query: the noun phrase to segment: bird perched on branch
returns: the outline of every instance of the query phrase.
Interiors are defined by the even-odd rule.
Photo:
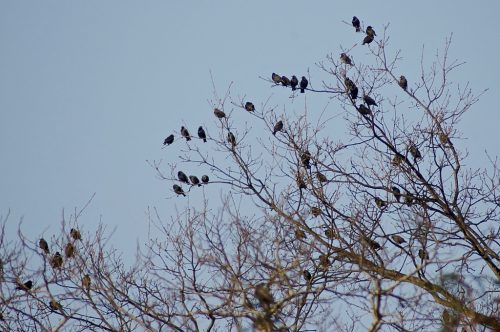
[[[236,139],[233,133],[231,132],[229,132],[227,138],[227,140],[231,145],[233,149],[236,145]]]
[[[201,181],[205,184],[209,182],[209,177],[208,175],[204,175],[201,177]]]
[[[354,85],[351,89],[350,88],[349,94],[351,98],[351,99],[356,100],[358,95],[358,90],[357,86]]]
[[[71,228],[70,233],[71,237],[75,240],[81,240],[81,234],[79,230],[74,228]]]
[[[374,37],[370,35],[366,35],[364,39],[363,40],[362,45],[369,44],[372,42],[373,42],[374,38]]]
[[[296,228],[294,231],[295,238],[299,240],[306,239],[307,237],[305,233],[302,229]]]
[[[410,153],[413,157],[415,161],[422,158],[422,156],[419,150],[416,145],[412,143],[409,148],[409,151]]]
[[[356,32],[360,32],[361,30],[360,24],[360,20],[355,16],[354,15],[352,19],[352,23],[353,27],[355,27]]]
[[[50,252],[49,247],[47,241],[43,238],[42,237],[39,241],[39,247],[43,250],[45,254],[49,254]]]
[[[82,279],[81,283],[83,288],[87,291],[89,291],[91,284],[91,279],[89,275],[87,273]]]
[[[53,299],[49,302],[49,306],[51,310],[56,311],[60,310],[62,309],[62,305],[58,302],[55,300]]]
[[[303,93],[304,93],[306,88],[307,88],[308,84],[308,80],[304,77],[306,76],[302,76],[300,83],[300,92]]]
[[[391,189],[393,193],[393,194],[398,202],[400,202],[401,197],[402,195],[400,189],[398,187],[392,186]]]
[[[187,176],[184,172],[180,171],[178,171],[178,180],[185,183],[189,184],[189,181]]]
[[[378,106],[374,99],[369,96],[365,94],[363,97],[364,102],[369,106],[367,107],[372,106]]]
[[[174,183],[173,188],[174,192],[178,195],[186,196],[183,190],[179,185],[175,184]]]
[[[256,284],[254,294],[255,296],[263,307],[267,308],[274,303],[274,299],[268,287],[265,283],[261,283],[257,285]]]
[[[340,58],[342,63],[349,64],[347,65],[352,65],[352,62],[349,56],[345,53],[341,53]]]
[[[374,200],[378,208],[382,209],[383,208],[387,206],[387,203],[385,201],[378,197],[375,197]]]
[[[190,175],[189,178],[190,179],[192,184],[194,185],[198,185],[199,187],[201,186],[200,181],[196,176],[192,175]]]
[[[282,81],[281,76],[275,73],[272,73],[272,79],[275,84],[280,84]]]
[[[312,276],[310,272],[307,270],[303,270],[303,276],[306,281],[309,282],[312,280]]]
[[[320,172],[317,172],[316,176],[319,182],[323,183],[328,182],[328,180],[326,176]]]
[[[253,103],[248,101],[246,102],[244,108],[245,106],[246,111],[250,112],[254,112],[255,111],[255,107]]]
[[[311,210],[311,214],[315,217],[319,216],[319,214],[320,216],[322,212],[320,208],[318,207],[312,207]]]
[[[408,87],[408,83],[406,78],[404,77],[406,76],[401,75],[398,83],[400,87],[406,91]]]
[[[214,110],[214,115],[218,118],[220,119],[225,117],[226,116],[224,112],[216,108]]]
[[[57,268],[61,268],[63,264],[63,259],[60,253],[61,252],[56,252],[54,256],[51,258],[50,263],[52,267],[52,268],[56,269]]]
[[[365,106],[364,104],[360,104],[358,108],[359,113],[363,115],[370,115],[372,113],[370,109]]]
[[[71,258],[73,257],[75,252],[75,248],[73,244],[72,243],[68,243],[65,247],[65,254],[66,258]]]
[[[181,126],[181,135],[186,138],[186,141],[190,141],[191,139],[189,132],[184,126]]]
[[[424,249],[419,249],[418,254],[419,257],[423,260],[428,260],[429,258],[429,256],[426,250]]]
[[[392,235],[391,237],[394,242],[401,245],[402,244],[406,242],[406,240],[402,237],[398,235]]]
[[[30,291],[33,286],[33,284],[32,280],[29,280],[24,283],[19,283],[18,281],[18,286],[15,288],[18,290]]]
[[[203,142],[207,143],[206,134],[202,126],[201,125],[198,129],[198,137],[203,140]]]
[[[164,139],[163,145],[167,145],[167,146],[173,143],[174,141],[174,135],[172,134],[168,136]]]
[[[297,86],[299,83],[299,82],[296,76],[294,75],[293,75],[290,81],[290,84],[293,91],[295,91]]]
[[[304,166],[309,169],[311,168],[310,162],[311,156],[310,152],[307,150],[301,154],[301,161]]]
[[[274,127],[273,131],[273,135],[276,135],[277,132],[282,130],[284,125],[283,126],[283,122],[281,120],[277,122]]]
[[[366,34],[370,36],[375,37],[376,35],[376,34],[373,28],[371,27],[373,26],[368,26],[366,29]]]
[[[290,85],[291,81],[290,83],[290,79],[289,79],[285,76],[283,75],[281,78],[281,82],[283,86],[288,87],[286,86]]]

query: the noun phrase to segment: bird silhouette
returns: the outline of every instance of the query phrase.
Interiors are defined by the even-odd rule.
[[[174,192],[178,195],[186,196],[183,190],[179,185],[175,184],[174,183],[173,188]]]
[[[406,91],[408,87],[408,83],[406,78],[404,77],[406,76],[401,75],[398,83],[400,87],[404,89]]]
[[[333,228],[329,228],[325,229],[324,233],[327,238],[331,239],[335,238],[335,232]]]
[[[207,183],[209,182],[209,177],[208,175],[204,175],[201,177],[201,181],[206,184]]]
[[[369,106],[367,107],[372,106],[378,106],[374,99],[369,96],[365,94],[363,97],[364,102]]]
[[[307,237],[305,233],[302,229],[296,228],[294,231],[295,238],[298,240],[306,239]]]
[[[60,310],[62,309],[62,305],[58,302],[55,300],[53,299],[49,302],[49,306],[51,310],[56,311]]]
[[[330,264],[330,260],[329,260],[327,255],[322,254],[322,255],[319,256],[319,262],[321,267],[324,268],[328,268]]]
[[[282,82],[281,76],[275,73],[272,73],[272,79],[275,84],[278,84]]]
[[[231,144],[231,145],[233,149],[236,145],[236,139],[233,133],[231,132],[228,133],[227,141]]]
[[[289,79],[285,76],[283,76],[282,75],[281,80],[282,85],[286,87],[291,84],[290,79]]]
[[[202,126],[201,125],[198,129],[198,137],[204,141],[202,142],[207,142],[206,135],[206,134]]]
[[[310,152],[307,150],[301,154],[301,161],[304,166],[309,169],[311,168],[310,162],[311,156]]]
[[[358,89],[356,85],[353,85],[349,91],[349,96],[350,94],[351,99],[356,100],[358,96]]]
[[[311,214],[315,217],[319,216],[319,214],[320,216],[322,212],[320,208],[318,207],[311,207]]]
[[[277,122],[274,127],[273,131],[273,135],[276,135],[277,132],[282,130],[284,125],[283,126],[283,122],[281,120]]]
[[[56,252],[54,256],[51,259],[50,263],[52,267],[52,268],[56,269],[57,268],[61,268],[63,264],[63,259],[60,253],[61,252]]]
[[[218,118],[220,119],[225,117],[226,116],[224,112],[216,108],[214,110],[214,115]]]
[[[398,202],[400,202],[401,196],[402,196],[401,192],[399,188],[395,186],[392,186],[391,189],[393,193],[393,194]]]
[[[373,42],[374,38],[374,37],[370,35],[366,35],[363,40],[363,41],[362,45],[369,44],[372,42]]]
[[[352,65],[352,62],[349,56],[345,53],[341,53],[340,58],[342,63],[349,64],[347,65]]]
[[[310,272],[307,270],[303,270],[303,276],[306,281],[309,282],[312,280],[312,276]]]
[[[428,260],[429,258],[429,256],[426,250],[424,249],[419,249],[418,254],[419,257],[423,260]]]
[[[90,289],[91,283],[91,279],[89,275],[87,274],[86,273],[82,279],[81,283],[83,288],[87,291],[91,290]]]
[[[410,153],[413,157],[415,161],[422,158],[422,156],[419,150],[416,145],[412,143],[409,148],[409,151]]]
[[[172,134],[168,136],[164,139],[163,145],[167,145],[167,146],[173,143],[174,141],[174,135]]]
[[[187,176],[184,172],[180,171],[179,170],[177,174],[178,176],[178,180],[185,183],[189,184],[189,180]]]
[[[39,241],[39,247],[43,250],[45,254],[49,254],[50,252],[48,244],[46,240],[42,238]]]
[[[70,236],[75,240],[81,240],[81,234],[79,230],[74,228],[71,228],[70,232]]]
[[[360,32],[361,30],[360,24],[360,20],[355,16],[353,16],[352,23],[353,27],[355,27],[356,32]]]
[[[186,141],[190,141],[191,139],[189,132],[184,126],[181,126],[181,135],[186,138]]]
[[[366,34],[370,36],[375,37],[376,35],[376,34],[373,28],[371,27],[373,26],[368,26],[366,29]]]
[[[308,81],[305,76],[302,76],[300,83],[300,91],[301,93],[305,93],[305,89],[306,89],[308,85]]]
[[[65,247],[65,254],[66,258],[71,258],[73,257],[75,252],[75,248],[73,244],[72,243],[68,243]]]
[[[372,113],[370,109],[365,106],[364,104],[360,104],[358,108],[359,113],[363,115],[370,115]]]
[[[297,86],[299,83],[299,82],[296,76],[294,75],[293,75],[290,81],[290,84],[293,91],[295,91]]]
[[[247,101],[244,106],[247,111],[249,112],[253,112],[255,111],[255,107],[253,103]]]
[[[398,235],[392,235],[391,237],[394,242],[401,245],[402,244],[406,242],[406,240],[402,237]]]
[[[196,176],[192,175],[190,175],[189,178],[192,184],[194,185],[198,185],[199,187],[201,186],[200,181]]]
[[[29,280],[25,282],[21,284],[22,283],[18,283],[18,286],[15,288],[18,290],[30,291],[33,286],[33,284],[32,280]]]
[[[377,207],[381,209],[387,206],[387,203],[385,201],[378,197],[375,197],[374,199],[377,206]]]
[[[322,183],[328,182],[328,180],[326,176],[320,172],[317,172],[316,176],[317,176],[318,181]]]

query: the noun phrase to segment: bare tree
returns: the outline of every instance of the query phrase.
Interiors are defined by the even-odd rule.
[[[466,168],[467,153],[457,147],[462,136],[457,127],[464,113],[471,109],[481,94],[451,82],[448,75],[462,64],[448,58],[451,37],[429,69],[424,66],[423,54],[419,79],[399,73],[400,51],[391,56],[386,30],[378,40],[370,30],[362,43],[327,56],[299,87],[311,98],[326,96],[342,111],[342,118],[307,111],[293,116],[268,100],[260,104],[234,97],[230,87],[221,98],[214,87],[214,126],[190,142],[170,137],[168,145],[182,144],[183,154],[166,169],[157,161],[150,162],[160,178],[173,185],[172,199],[214,187],[221,190],[221,199],[204,197],[203,204],[189,206],[166,221],[153,209],[149,221],[159,235],[151,238],[132,266],[127,266],[109,244],[105,228],[92,233],[79,233],[78,220],[83,209],[62,222],[62,234],[47,241],[48,248],[37,239],[27,239],[19,230],[19,241],[8,242],[2,229],[1,238],[1,327],[6,330],[136,331],[333,331],[433,331],[500,331],[500,274],[499,179],[496,159],[483,169]],[[262,82],[289,95],[291,102],[304,95],[287,80],[275,72]],[[178,172],[191,163],[207,173],[188,177]],[[348,135],[330,135],[331,123],[342,123]],[[354,50],[361,48],[367,51],[370,59],[364,63],[354,58]],[[247,120],[260,129],[258,134],[241,124]],[[201,139],[207,139],[212,147],[207,151]]]

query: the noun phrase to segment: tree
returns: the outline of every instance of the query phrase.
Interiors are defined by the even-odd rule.
[[[158,162],[150,162],[160,178],[172,185],[180,185],[176,176],[182,165],[194,164],[208,173],[210,180],[197,173],[203,183],[184,184],[183,194],[189,195],[203,188],[217,187],[223,196],[214,209],[214,198],[206,198],[201,206],[188,206],[168,222],[153,210],[150,221],[161,236],[151,239],[131,267],[123,263],[119,253],[109,246],[105,228],[75,238],[67,228],[79,229],[78,220],[83,210],[63,221],[61,234],[49,241],[49,251],[37,248],[38,239],[26,239],[20,230],[18,242],[8,242],[2,230],[1,328],[8,330],[48,330],[63,327],[73,330],[110,331],[200,331],[254,330],[265,331],[378,331],[473,330],[477,331],[500,330],[498,285],[500,281],[499,175],[495,159],[486,169],[465,169],[466,154],[457,146],[461,135],[456,125],[479,98],[469,88],[457,90],[449,80],[450,73],[462,64],[447,58],[451,40],[446,41],[443,53],[427,71],[423,63],[419,80],[399,72],[400,52],[391,57],[387,33],[364,46],[359,43],[328,56],[318,66],[319,72],[307,78],[306,95],[328,94],[342,110],[344,127],[348,129],[347,138],[332,137],[327,128],[335,119],[320,120],[316,126],[307,112],[294,117],[266,103],[247,112],[248,100],[233,100],[230,88],[221,99],[216,92],[213,103],[214,123],[205,136],[213,148],[208,151],[200,140],[175,140],[185,151],[169,172]],[[275,73],[264,81],[298,99],[301,93],[282,83],[284,78]],[[241,119],[250,119],[268,135],[254,134]],[[367,63],[357,61],[354,50],[361,48],[369,52]],[[54,257],[70,244],[74,250],[71,256]],[[186,200],[175,191],[171,199]],[[34,285],[28,289],[24,284],[30,279]]]

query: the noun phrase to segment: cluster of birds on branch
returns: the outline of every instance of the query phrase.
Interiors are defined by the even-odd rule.
[[[292,78],[290,79],[286,76],[282,76],[273,72],[271,76],[272,81],[277,85],[281,84],[282,86],[286,87],[290,86],[293,92],[294,91],[296,90],[298,85],[299,85],[300,90],[301,93],[305,93],[305,91],[307,88],[309,83],[305,76],[302,76],[300,83],[300,86],[298,80],[296,76],[292,74]]]

